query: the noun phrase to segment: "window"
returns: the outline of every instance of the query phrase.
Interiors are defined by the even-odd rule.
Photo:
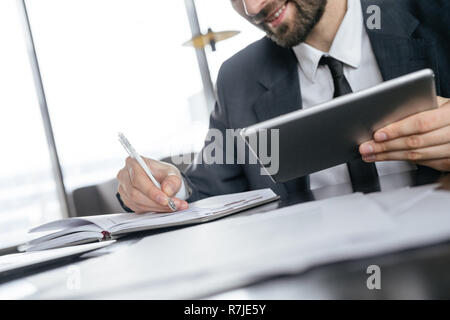
[[[182,43],[191,36],[183,0],[160,2],[143,0],[41,0],[27,2],[29,15],[56,140],[67,188],[71,190],[77,187],[112,179],[123,165],[126,154],[117,140],[117,132],[122,130],[142,155],[157,158],[200,149],[207,129],[207,113],[202,93],[202,85],[194,49],[182,47]]]
[[[231,30],[240,31],[240,34],[217,44],[217,51],[213,52],[209,47],[206,50],[212,78],[213,81],[216,81],[218,72],[222,63],[236,53],[251,43],[262,38],[265,33],[252,25],[237,13],[232,7],[230,0],[213,1],[209,0],[196,0],[195,2],[200,26],[203,33],[207,33],[208,27],[215,31],[220,31]]]
[[[0,42],[2,46],[0,52],[0,134],[1,138],[0,177],[0,247],[7,247],[23,237],[25,233],[31,226],[60,217],[60,209],[56,192],[56,185],[53,179],[48,151],[28,58],[15,0],[2,0],[0,4]]]

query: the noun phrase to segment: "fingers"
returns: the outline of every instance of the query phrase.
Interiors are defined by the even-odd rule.
[[[174,174],[169,174],[163,181],[161,185],[162,189],[164,193],[171,197],[175,195],[180,190],[182,181],[181,178]]]
[[[130,178],[132,186],[137,189],[141,192],[146,196],[160,205],[164,206],[168,206],[168,198],[166,194],[153,184],[145,172],[137,162],[136,160],[127,157],[126,163],[126,167],[128,171]]]
[[[144,158],[145,163],[146,162],[157,181],[161,182],[162,181],[169,175],[173,175],[178,176],[181,180],[181,175],[178,169],[174,166],[168,163],[162,162],[157,160],[146,158]]]
[[[127,190],[123,185],[119,185],[119,186],[118,190],[120,194],[125,196],[128,200],[132,200],[132,204],[142,207],[146,207],[148,208],[157,206],[158,204],[154,201],[150,199],[137,189],[131,186],[129,186]]]
[[[119,182],[118,191],[123,202],[126,206],[132,210],[137,213],[147,212],[150,211],[150,207],[151,203],[148,198],[141,194],[140,196],[137,194],[141,193],[131,185],[131,181],[128,172],[126,168],[124,168],[118,172],[117,178]],[[134,197],[134,201],[130,200]]]
[[[374,141],[370,141],[363,144],[359,147],[359,151],[363,156],[367,156],[373,154],[386,152],[391,151],[407,150],[412,149],[417,149],[434,146],[445,144],[450,142],[450,126],[446,126],[444,127],[424,134],[418,135],[413,135],[406,137],[401,137],[396,139],[378,143]]]
[[[124,194],[121,193],[121,198],[123,203],[130,209],[136,213],[139,214],[147,212],[155,211],[156,210],[151,210],[151,208],[138,205],[134,203]]]
[[[367,162],[385,161],[408,160],[414,162],[430,160],[438,160],[443,159],[450,158],[450,142],[445,144],[436,146],[429,147],[410,150],[405,150],[385,152],[376,154],[368,155],[363,155],[363,160]]]
[[[377,131],[374,135],[374,140],[362,144],[358,149],[361,154],[364,161],[368,162],[389,161],[408,161],[426,166],[442,171],[448,171],[448,159],[450,159],[450,104],[448,99],[438,97],[438,101],[440,108],[420,113],[407,118],[387,126]]]
[[[374,140],[377,142],[382,142],[395,139],[400,137],[413,135],[426,133],[441,128],[450,124],[450,106],[447,102],[443,107],[436,109],[416,114],[407,118],[389,125],[377,131],[374,135]]]
[[[152,212],[163,213],[168,212],[172,212],[172,210],[167,207],[163,206],[160,205],[152,201],[153,205],[145,205],[139,204],[139,202],[135,199],[137,198],[129,198],[125,192],[122,196],[122,192],[121,194],[120,192],[122,200],[125,205],[136,213],[138,214]],[[187,207],[183,209],[181,204],[179,208],[181,210],[187,209]],[[180,200],[178,199],[178,201],[182,201]]]
[[[170,212],[168,205],[169,196],[170,196],[178,210],[184,210],[188,208],[187,202],[171,196],[177,193],[181,185],[181,173],[179,178],[175,172],[170,172],[174,169],[168,165],[164,168],[164,163],[155,161],[156,165],[151,170],[163,177],[162,182],[163,190],[172,192],[172,194],[165,193],[153,184],[145,172],[134,159],[127,158],[125,167],[119,171],[117,178],[119,181],[119,186],[118,191],[125,205],[134,211],[138,213],[154,211],[155,212]],[[163,172],[164,170],[169,171],[169,174]]]
[[[137,213],[150,212],[172,212],[167,206],[162,206],[146,196],[140,191],[132,186],[131,184],[127,186],[124,184],[120,184],[118,190],[125,205]],[[172,198],[172,199],[179,210],[184,210],[188,208],[188,204],[184,201],[180,199],[176,198]]]

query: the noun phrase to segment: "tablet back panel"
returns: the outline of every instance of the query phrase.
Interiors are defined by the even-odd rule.
[[[279,171],[271,176],[275,182],[284,182],[354,160],[361,156],[358,151],[359,145],[364,142],[371,140],[374,132],[389,124],[400,120],[419,112],[425,111],[437,107],[437,102],[433,70],[426,69],[385,82],[369,89],[337,98],[323,104],[304,110],[295,111],[249,127],[241,131],[241,136],[248,142],[255,138],[259,139],[261,130],[279,129]],[[252,152],[259,156],[258,151],[247,143]]]

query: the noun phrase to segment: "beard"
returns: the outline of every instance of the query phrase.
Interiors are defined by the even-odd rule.
[[[305,41],[308,36],[323,16],[327,2],[327,0],[277,0],[270,3],[255,16],[248,19],[250,22],[266,32],[266,35],[273,41],[282,47],[291,48]],[[291,2],[294,6],[294,13],[292,19],[285,21],[274,29],[271,28],[265,20],[272,11],[285,3]]]

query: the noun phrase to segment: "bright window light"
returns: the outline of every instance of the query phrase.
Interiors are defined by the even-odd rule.
[[[189,25],[183,1],[159,2],[144,0],[41,0],[27,2],[29,15],[56,140],[67,188],[71,190],[77,187],[114,178],[117,172],[123,165],[126,154],[117,140],[117,131],[123,132],[144,156],[159,158],[175,154],[200,150],[206,132],[208,115],[203,96],[201,80],[194,50],[181,45],[190,35]]]
[[[22,239],[27,230],[32,226],[60,217],[60,210],[56,193],[56,185],[53,179],[47,145],[26,49],[19,17],[17,5],[15,0],[1,0],[0,5],[0,106],[1,110],[0,125],[1,146],[0,169],[0,249],[16,243],[17,239]]]

